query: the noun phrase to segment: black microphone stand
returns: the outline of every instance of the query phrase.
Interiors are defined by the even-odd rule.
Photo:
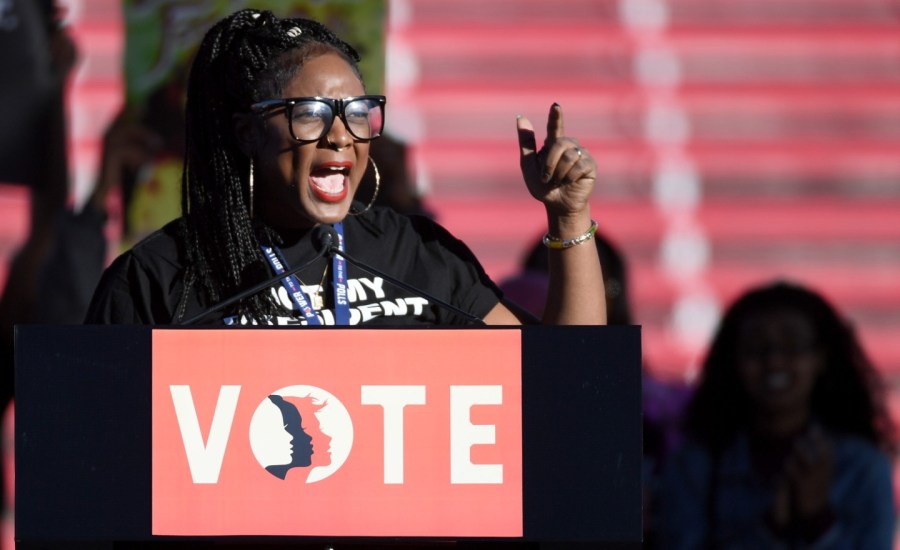
[[[188,326],[193,324],[210,314],[218,311],[236,303],[280,282],[283,278],[291,276],[311,265],[319,259],[326,255],[333,247],[332,239],[334,231],[320,230],[317,229],[313,237],[319,244],[320,248],[315,257],[304,263],[289,269],[282,273],[267,279],[248,289],[239,293],[224,301],[219,303],[212,307],[205,310],[183,322],[179,323],[180,326]]]
[[[337,236],[333,227],[326,225],[316,227],[314,237],[320,248],[316,256],[307,262],[289,269],[283,273],[270,278],[232,297],[209,308],[179,324],[183,326],[190,326],[210,314],[225,308],[276,284],[284,278],[292,275],[302,270],[324,256],[330,257],[337,254],[356,267],[368,273],[382,278],[394,285],[426,299],[474,324],[481,325],[485,324],[482,319],[425,292],[415,287],[351,257],[336,246]]]

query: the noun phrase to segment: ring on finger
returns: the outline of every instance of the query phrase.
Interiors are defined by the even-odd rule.
[[[576,147],[574,149],[579,158],[581,158],[583,154],[582,150],[580,148]]]

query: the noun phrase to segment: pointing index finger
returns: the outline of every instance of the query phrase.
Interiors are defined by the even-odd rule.
[[[547,122],[547,140],[561,138],[565,136],[562,111],[561,106],[557,103],[553,103],[550,109]]]

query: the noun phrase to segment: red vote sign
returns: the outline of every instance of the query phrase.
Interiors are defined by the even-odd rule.
[[[522,537],[521,333],[517,330],[436,330],[406,329],[376,330],[220,330],[153,330],[152,531],[154,535],[214,536],[224,535],[393,536],[428,537]]]

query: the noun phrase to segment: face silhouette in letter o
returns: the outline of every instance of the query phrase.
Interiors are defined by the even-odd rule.
[[[292,470],[291,476],[303,475],[307,484],[327,478],[340,468],[349,454],[353,440],[353,426],[348,411],[338,399],[323,389],[314,386],[296,385],[280,389],[266,397],[256,409],[250,423],[250,442],[253,453],[260,465],[279,479],[285,479]]]

